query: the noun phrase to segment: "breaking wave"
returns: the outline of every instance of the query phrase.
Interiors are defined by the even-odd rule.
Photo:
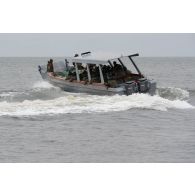
[[[104,112],[123,111],[135,108],[138,109],[149,109],[163,111],[167,111],[167,109],[190,109],[195,108],[187,102],[189,95],[188,91],[183,90],[178,88],[166,88],[158,89],[157,95],[153,96],[146,94],[134,94],[130,96],[121,96],[117,95],[111,96],[101,96],[82,94],[76,94],[64,92],[57,88],[45,82],[40,82],[35,84],[31,90],[23,92],[8,92],[0,94],[0,116],[25,116],[48,115],[60,114],[73,113],[85,113]]]
[[[46,89],[57,88],[55,87],[49,83],[45,81],[38,81],[40,82],[36,82],[33,86],[32,88],[35,89]]]
[[[34,84],[32,88],[24,91],[13,91],[0,93],[0,103],[1,101],[12,102],[22,102],[28,100],[47,100],[52,99],[63,96],[63,92],[58,88],[48,83],[43,81],[44,82],[38,82]]]
[[[161,97],[171,100],[185,100],[189,99],[189,97],[190,93],[186,90],[178,88],[170,87],[167,88],[163,87],[165,88],[160,88],[157,90],[157,94]]]

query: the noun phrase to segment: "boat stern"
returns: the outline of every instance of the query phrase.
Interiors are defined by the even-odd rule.
[[[145,78],[142,78],[136,81],[129,81],[122,85],[124,86],[126,95],[132,95],[134,93],[147,93],[151,95],[155,95],[156,91],[156,82],[152,80],[149,80]]]

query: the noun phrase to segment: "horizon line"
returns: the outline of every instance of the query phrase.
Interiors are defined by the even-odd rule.
[[[63,58],[70,57],[72,56],[0,56],[0,58],[52,58],[50,57],[59,58]],[[158,58],[163,57],[169,58],[170,57],[179,57],[183,58],[184,57],[195,58],[195,56],[138,56],[139,58],[146,57],[151,57],[156,58],[154,57]]]

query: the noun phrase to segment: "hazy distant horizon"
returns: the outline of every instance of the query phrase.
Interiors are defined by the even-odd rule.
[[[23,33],[0,33],[0,57],[59,57],[72,56],[76,53],[79,53],[89,51],[96,54],[106,56],[115,56],[123,54],[123,55],[128,54],[139,53],[141,57],[195,57],[195,34],[190,33],[185,34],[171,33],[161,33],[151,33],[126,33],[122,34],[120,33],[91,33],[87,34],[85,33],[61,33],[57,34],[55,33]]]
[[[0,56],[0,58],[63,58],[70,57],[72,56]],[[195,56],[140,56],[139,54],[139,57],[144,58],[195,58]],[[118,57],[120,56],[115,56]],[[108,57],[109,59],[109,56]],[[90,60],[90,57],[89,58]]]

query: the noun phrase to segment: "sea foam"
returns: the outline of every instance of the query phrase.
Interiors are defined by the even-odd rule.
[[[56,88],[54,86],[49,83],[45,81],[39,81],[35,83],[34,84],[32,88],[35,89],[45,89]]]
[[[48,100],[38,100],[40,99],[32,100],[25,100],[21,102],[8,102],[6,101],[0,102],[0,116],[25,116],[46,115],[50,115],[72,113],[85,113],[104,112],[123,111],[133,109],[149,109],[162,111],[166,111],[169,109],[193,109],[194,107],[186,101],[177,99],[175,100],[171,100],[158,96],[160,95],[151,96],[147,94],[134,94],[130,96],[121,96],[117,95],[111,96],[99,96],[82,94],[78,94],[64,93],[64,96]]]

